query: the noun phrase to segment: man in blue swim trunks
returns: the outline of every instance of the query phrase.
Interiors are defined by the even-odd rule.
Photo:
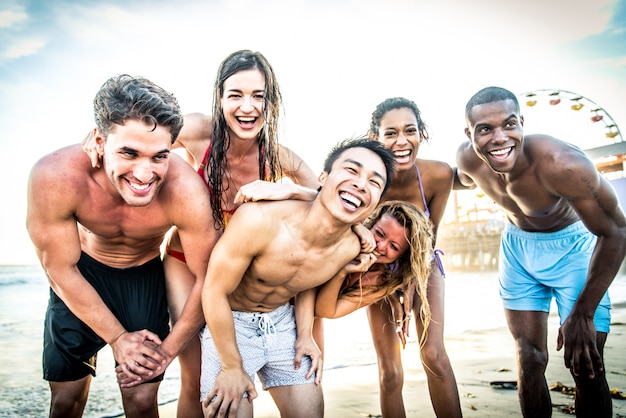
[[[548,359],[547,340],[547,320],[552,297],[556,299],[561,323],[556,349],[564,348],[565,367],[569,368],[576,384],[575,408],[577,416],[612,417],[612,403],[604,371],[603,351],[610,325],[610,303],[607,292],[626,255],[626,219],[613,189],[581,150],[569,144],[545,135],[523,135],[523,119],[516,96],[508,90],[497,87],[487,87],[474,95],[466,105],[466,134],[470,140],[460,146],[457,153],[456,189],[479,187],[506,211],[509,222],[502,235],[499,275],[501,295],[509,328],[516,343],[518,362],[518,390],[522,413],[527,417],[551,417],[551,402],[545,374]]]
[[[252,417],[252,401],[257,395],[252,378],[257,374],[277,405],[282,417],[323,417],[323,395],[320,385],[322,369],[321,353],[312,336],[316,287],[331,279],[342,267],[360,254],[361,241],[352,231],[352,225],[363,220],[375,209],[392,178],[395,162],[394,154],[380,142],[367,139],[344,141],[334,148],[326,159],[323,172],[319,178],[321,189],[313,201],[292,200],[244,203],[234,214],[212,253],[202,294],[202,300],[207,325],[202,336],[202,358],[201,391],[206,416]],[[288,302],[295,296],[294,307]]]
[[[86,404],[91,380],[95,373],[97,352],[107,344],[111,346],[116,361],[124,372],[133,379],[134,387],[120,387],[126,417],[158,417],[157,391],[165,369],[203,325],[200,296],[210,252],[219,235],[213,226],[208,191],[202,180],[187,163],[169,151],[184,121],[175,97],[147,79],[121,75],[108,79],[94,98],[96,148],[102,156],[102,168],[93,168],[89,157],[79,144],[67,146],[44,157],[33,166],[28,186],[27,227],[51,286],[44,331],[43,370],[52,391],[50,417],[81,417]],[[172,226],[178,227],[189,267],[198,279],[181,317],[170,332],[160,247],[165,235]]]

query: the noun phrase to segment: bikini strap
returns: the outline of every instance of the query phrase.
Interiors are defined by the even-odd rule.
[[[197,171],[200,176],[204,181],[204,170],[208,163],[209,158],[212,147],[212,142],[210,142],[210,143],[206,150],[200,165]]]
[[[425,197],[423,185],[420,172],[416,163],[414,164],[417,175],[420,188],[420,190],[425,210],[424,212],[427,218],[430,218],[430,214],[428,206]]]
[[[434,259],[443,277],[445,278],[445,273],[443,263],[441,259],[441,256],[445,254],[442,250],[438,249],[436,249],[433,254],[432,259]]]

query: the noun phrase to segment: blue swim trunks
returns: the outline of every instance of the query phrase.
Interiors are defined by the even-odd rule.
[[[232,311],[235,327],[237,344],[242,358],[245,370],[254,382],[254,375],[258,374],[264,389],[280,386],[314,383],[315,373],[307,380],[305,375],[309,372],[311,365],[311,360],[309,356],[303,356],[300,368],[296,371],[294,367],[296,334],[296,325],[293,305],[287,304],[267,313]],[[216,379],[221,369],[221,364],[215,348],[213,339],[206,325],[201,333],[202,360],[201,379],[201,400],[205,399],[213,387]]]
[[[501,240],[499,270],[500,294],[505,308],[511,310],[524,310],[549,312],[552,298],[555,298],[561,325],[568,317],[586,281],[591,256],[596,244],[596,236],[589,232],[581,220],[557,232],[526,232],[508,223],[503,231]],[[607,292],[603,297],[595,313],[594,322],[598,332],[609,332],[611,303]]]

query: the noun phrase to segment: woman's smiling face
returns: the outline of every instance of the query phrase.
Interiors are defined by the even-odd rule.
[[[377,257],[377,263],[388,264],[392,263],[399,259],[402,254],[408,249],[409,245],[407,238],[408,231],[393,217],[389,214],[385,214],[370,228],[376,242],[376,246],[375,253]]]
[[[223,94],[220,100],[223,114],[231,134],[241,139],[256,139],[265,122],[264,118],[265,100],[265,79],[262,73],[257,69],[250,69],[237,72],[224,81],[223,88]]]

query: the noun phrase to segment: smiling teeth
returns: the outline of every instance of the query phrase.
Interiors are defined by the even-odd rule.
[[[340,197],[347,201],[351,203],[356,207],[360,207],[362,203],[359,199],[348,193],[344,192],[340,194]]]
[[[404,157],[410,155],[411,150],[405,150],[403,151],[397,151],[394,153],[396,157]]]
[[[253,117],[240,117],[237,119],[243,122],[251,122],[255,120],[255,118]]]
[[[150,185],[151,184],[145,184],[131,183],[132,187],[139,190],[143,190],[147,189]]]
[[[503,149],[499,150],[491,151],[490,154],[496,156],[504,155],[510,152],[512,148],[513,147],[511,147]]]

